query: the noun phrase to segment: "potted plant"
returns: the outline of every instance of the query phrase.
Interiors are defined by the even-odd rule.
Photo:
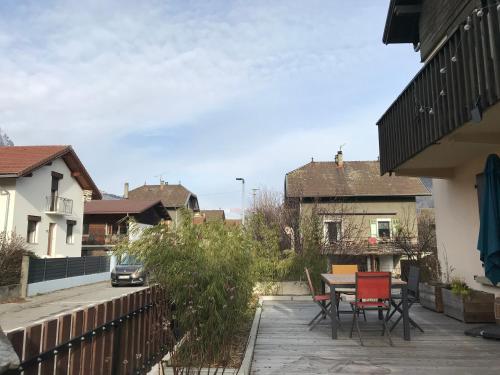
[[[469,288],[463,280],[457,279],[453,279],[449,288],[442,288],[443,309],[445,314],[449,316],[467,323],[484,323],[495,322],[494,307],[495,296],[493,294],[475,290]]]

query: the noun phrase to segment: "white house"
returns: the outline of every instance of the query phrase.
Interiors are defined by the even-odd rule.
[[[31,250],[40,257],[61,257],[81,255],[82,232],[85,194],[91,195],[93,199],[101,199],[101,194],[71,146],[15,146],[11,147],[0,147],[0,231],[13,232],[25,238]]]

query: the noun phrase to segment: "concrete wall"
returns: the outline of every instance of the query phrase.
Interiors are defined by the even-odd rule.
[[[58,290],[84,285],[91,284],[104,281],[110,281],[110,272],[101,273],[86,275],[78,276],[60,279],[46,281],[35,283],[28,284],[27,289],[27,296],[33,296],[39,294],[52,292]]]
[[[479,211],[476,187],[476,175],[483,171],[487,155],[486,153],[455,169],[455,176],[450,179],[435,179],[433,192],[435,199],[436,233],[438,250],[443,275],[447,268],[452,270],[451,276],[463,278],[470,287],[500,295],[500,289],[482,285],[474,280],[474,275],[484,276],[484,270],[482,266],[477,248],[477,243],[479,231]]]
[[[48,250],[48,233],[49,223],[56,223],[55,234],[54,257],[72,257],[81,255],[81,243],[83,219],[83,192],[80,186],[72,176],[70,170],[62,159],[56,159],[52,164],[40,168],[33,172],[32,177],[21,177],[11,181],[0,180],[0,187],[10,183],[7,187],[12,191],[9,212],[8,231],[13,231],[25,238],[27,234],[27,215],[42,216],[38,226],[37,240],[35,244],[29,244],[30,250],[42,257],[47,256]],[[73,200],[73,209],[71,215],[62,215],[46,214],[46,197],[51,195],[51,171],[60,173],[64,176],[59,182],[59,196],[65,198]],[[74,240],[72,244],[66,244],[66,220],[76,220],[76,225],[73,231]],[[0,209],[0,216],[3,216],[6,208],[4,205],[5,199],[4,195]]]

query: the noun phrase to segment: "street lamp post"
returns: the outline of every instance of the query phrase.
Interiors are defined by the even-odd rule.
[[[240,177],[237,177],[236,180],[242,182],[242,200],[241,204],[242,210],[242,225],[246,224],[245,223],[245,179]]]

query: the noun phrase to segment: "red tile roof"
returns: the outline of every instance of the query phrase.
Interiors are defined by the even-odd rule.
[[[28,175],[37,169],[58,158],[61,157],[65,162],[75,178],[84,190],[92,190],[94,199],[101,199],[101,194],[71,146],[65,145],[56,145],[54,146],[16,146],[0,147],[0,177],[20,177]]]
[[[123,199],[121,200],[96,200],[85,202],[84,209],[84,215],[97,214],[139,214],[151,208],[154,208],[158,210],[163,218],[168,219],[169,217],[168,213],[160,200],[139,201]]]

